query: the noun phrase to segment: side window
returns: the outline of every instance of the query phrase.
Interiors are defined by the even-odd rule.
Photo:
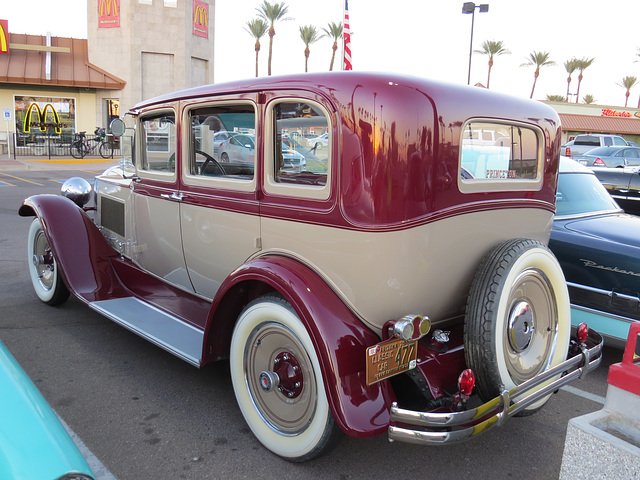
[[[276,104],[272,110],[273,120],[275,124],[273,131],[274,137],[272,142],[274,159],[273,166],[273,180],[279,184],[286,184],[322,186],[326,185],[330,154],[332,145],[332,137],[329,130],[329,123],[326,115],[320,107],[311,103],[290,101]]]
[[[462,191],[505,190],[538,189],[542,178],[541,174],[543,157],[543,141],[542,132],[532,126],[517,124],[477,121],[470,121],[463,127],[461,140],[459,185]]]
[[[189,112],[190,136],[189,152],[190,164],[190,175],[230,178],[240,180],[252,180],[254,176],[256,153],[255,126],[256,115],[253,105],[247,104],[240,105],[226,105],[212,106],[193,109]]]
[[[142,117],[140,121],[141,131],[141,160],[138,167],[143,170],[155,173],[174,173],[176,161],[176,134],[175,115],[171,112],[164,112]]]
[[[603,137],[604,145],[605,146],[612,146],[613,144],[613,139],[610,137]]]
[[[614,142],[614,145],[625,146],[627,145],[626,140],[625,142],[622,138],[616,137],[613,138]]]

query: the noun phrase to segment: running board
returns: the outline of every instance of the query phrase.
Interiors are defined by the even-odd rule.
[[[134,297],[127,297],[93,302],[87,304],[93,309],[110,319],[180,358],[197,367],[201,366],[204,332],[188,324],[176,317]]]

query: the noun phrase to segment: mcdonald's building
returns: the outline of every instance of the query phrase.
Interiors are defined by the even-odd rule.
[[[0,19],[0,108],[8,124],[0,126],[0,137],[8,132],[19,142],[36,142],[39,136],[58,136],[63,140],[80,131],[92,132],[97,127],[108,127],[111,120],[142,100],[173,91],[213,82],[213,30],[214,0],[87,0],[87,39],[80,39],[28,34],[13,31],[10,21]],[[5,144],[2,137],[0,141],[0,155]]]

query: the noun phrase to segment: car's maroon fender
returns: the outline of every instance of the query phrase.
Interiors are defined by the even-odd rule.
[[[377,343],[381,340],[360,321],[323,279],[310,268],[294,258],[276,255],[268,255],[247,262],[230,275],[219,290],[213,305],[213,317],[204,336],[210,340],[204,351],[210,353],[228,351],[227,335],[220,335],[219,328],[232,328],[232,322],[226,320],[237,317],[230,310],[231,298],[241,295],[240,291],[252,290],[278,291],[291,303],[310,335],[319,358],[329,403],[335,419],[342,430],[352,437],[367,437],[383,433],[388,429],[390,405],[396,399],[389,381],[384,381],[370,386],[366,385],[365,363],[367,347]],[[210,336],[209,329],[214,329]]]
[[[20,216],[35,216],[39,218],[60,272],[69,290],[82,301],[89,302],[124,296],[126,293],[116,278],[108,258],[119,255],[108,243],[95,225],[83,210],[66,197],[56,195],[44,194],[30,197],[24,200],[18,212]]]

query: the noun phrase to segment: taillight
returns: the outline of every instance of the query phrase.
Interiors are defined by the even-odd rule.
[[[458,379],[458,385],[460,394],[466,397],[470,397],[473,389],[475,385],[475,375],[471,369],[465,369],[460,375]]]
[[[594,162],[594,166],[606,166],[605,162],[600,158],[597,158]]]
[[[577,337],[580,344],[584,344],[586,340],[588,335],[588,328],[587,323],[583,322],[578,325],[577,332]]]
[[[566,156],[569,157],[571,156],[571,149],[570,147],[566,147]]]

